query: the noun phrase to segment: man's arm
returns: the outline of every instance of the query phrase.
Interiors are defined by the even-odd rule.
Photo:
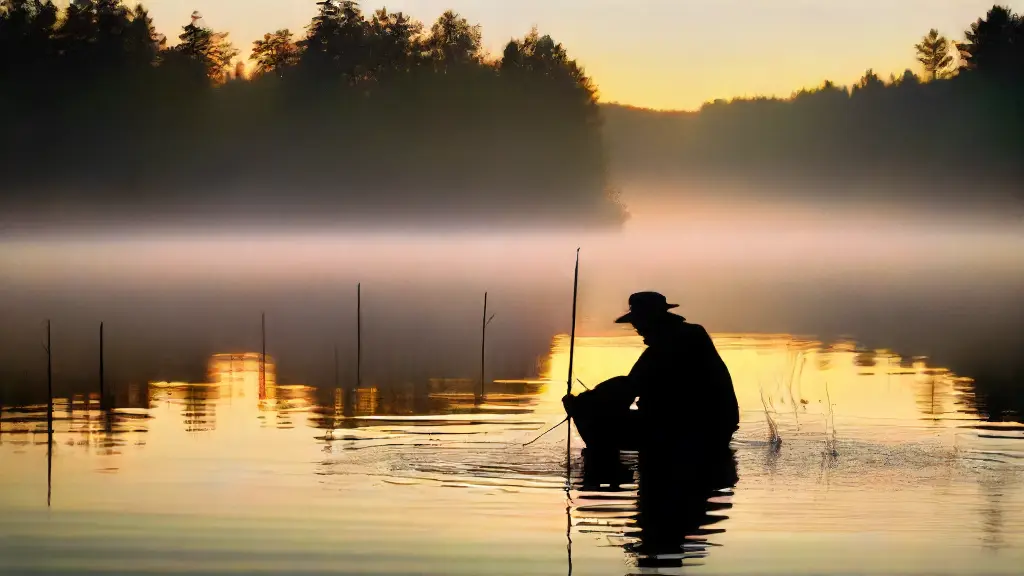
[[[628,409],[650,384],[658,381],[656,361],[654,356],[656,352],[651,348],[646,348],[630,371],[628,375],[613,378],[601,383],[592,390],[580,394],[576,396],[568,395],[562,399],[567,414],[571,416],[574,409],[583,403],[599,402],[608,406],[614,406],[623,409]]]
[[[583,392],[576,396],[568,395],[563,398],[563,404],[567,414],[571,416],[574,410],[581,406],[588,406],[600,405],[606,408],[627,410],[638,396],[636,381],[632,376],[632,371],[629,376],[618,376],[601,383],[590,390]]]

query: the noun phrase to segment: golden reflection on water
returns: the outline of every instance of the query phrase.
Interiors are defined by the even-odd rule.
[[[730,371],[744,420],[764,420],[764,413],[786,414],[797,423],[803,417],[806,423],[822,423],[826,417],[860,419],[861,423],[912,420],[952,421],[974,419],[967,404],[970,379],[957,376],[946,369],[929,366],[924,359],[906,359],[886,350],[861,350],[852,342],[840,342],[827,346],[820,342],[787,335],[762,335],[723,334],[714,336],[716,346]],[[627,373],[645,348],[639,335],[609,337],[577,337],[574,371],[579,380],[591,387],[611,377]],[[555,339],[544,376],[551,381],[564,381],[568,368],[568,338],[563,336]],[[553,393],[560,396],[565,390],[554,388]],[[902,438],[898,435],[890,439],[897,442]],[[574,393],[583,389],[576,383]],[[680,406],[682,412],[693,407]]]
[[[740,447],[740,482],[728,499],[731,505],[727,520],[719,514],[707,518],[726,530],[710,541],[727,547],[738,538],[750,545],[749,534],[761,534],[763,541],[781,545],[777,537],[817,541],[818,553],[838,554],[842,546],[825,535],[855,534],[859,537],[879,531],[924,535],[945,522],[964,523],[967,540],[977,532],[984,543],[1000,542],[1004,551],[1023,559],[1024,491],[999,497],[999,511],[990,503],[992,478],[1021,478],[1024,461],[1024,428],[1018,425],[978,424],[971,381],[919,358],[905,358],[886,350],[865,350],[848,341],[830,344],[789,335],[718,334],[713,338],[732,375],[741,411],[741,427],[735,443]],[[574,369],[575,376],[590,388],[613,376],[627,373],[645,348],[639,336],[591,337],[576,338]],[[546,395],[551,404],[563,395],[569,360],[568,337],[555,338],[543,375],[554,383]],[[596,532],[623,539],[632,524],[631,516],[598,506],[581,520],[601,526]],[[906,567],[897,550],[891,563],[850,560],[866,569],[898,570]],[[1009,472],[987,469],[979,475],[980,484],[959,483],[976,472],[981,461],[1009,465]],[[797,573],[815,564],[762,551]],[[985,493],[982,515],[967,512],[979,505],[966,494]],[[709,549],[694,542],[693,559],[703,559]],[[603,499],[581,494],[584,508]],[[679,406],[680,419],[700,406]],[[1007,545],[1007,533],[1019,530]],[[574,382],[574,393],[584,389]],[[781,447],[770,440],[781,437]],[[825,573],[835,565],[817,569]],[[968,568],[962,561],[956,570]]]
[[[126,404],[102,411],[96,393],[56,400],[52,517],[33,516],[45,506],[46,406],[4,407],[0,424],[0,550],[25,568],[87,561],[79,548],[40,552],[49,530],[61,530],[92,546],[118,546],[103,566],[116,566],[122,556],[151,571],[170,561],[140,557],[129,535],[139,530],[157,559],[180,554],[180,539],[192,534],[226,557],[225,570],[329,571],[361,557],[360,573],[556,573],[566,569],[565,429],[527,448],[523,444],[560,419],[568,360],[567,337],[556,337],[539,379],[487,381],[483,398],[476,379],[444,378],[350,389],[278,382],[277,360],[253,352],[212,356],[206,383],[157,383],[129,386]],[[734,378],[742,419],[736,438],[739,484],[715,498],[706,525],[687,538],[686,563],[699,562],[708,573],[771,572],[779,574],[834,571],[840,565],[859,572],[959,573],[972,568],[1008,574],[1024,563],[1024,430],[1018,426],[979,423],[972,409],[971,381],[917,359],[905,359],[887,351],[864,351],[849,341],[829,345],[795,336],[723,334],[714,339]],[[631,471],[618,491],[580,487],[579,441],[574,439],[574,482],[568,506],[573,565],[579,573],[622,574],[624,565],[638,562],[637,495]],[[575,375],[589,386],[628,371],[644,347],[638,337],[577,337]],[[83,514],[113,535],[101,541],[61,514]],[[210,571],[200,556],[176,565],[178,571]],[[767,441],[772,428],[782,437],[781,448]],[[4,535],[21,548],[4,548]],[[699,407],[680,406],[680,417]]]

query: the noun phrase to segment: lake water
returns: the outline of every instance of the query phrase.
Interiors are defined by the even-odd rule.
[[[677,538],[679,554],[659,557],[662,565],[677,562],[706,573],[1020,574],[1024,553],[1024,425],[980,421],[971,381],[927,364],[841,342],[829,345],[787,336],[716,334],[715,340],[735,379],[743,420],[734,442],[738,483],[713,494],[706,509],[681,508],[678,522],[638,528],[637,484],[631,469],[617,489],[584,487],[579,439],[574,437],[568,492],[564,427],[527,447],[522,446],[559,420],[567,361],[566,337],[555,338],[540,379],[493,382],[483,404],[474,402],[472,380],[434,380],[409,390],[367,388],[353,394],[347,408],[343,391],[278,382],[273,358],[264,369],[262,392],[259,353],[211,358],[206,383],[153,383],[130,388],[121,407],[102,413],[97,395],[56,399],[49,489],[45,406],[4,407],[0,440],[0,570],[7,574],[211,574],[234,573],[344,574],[578,574],[690,573],[687,567],[644,568],[643,542]],[[637,337],[581,337],[577,342],[578,378],[589,385],[627,370],[643,348]],[[700,407],[680,406],[680,418]],[[771,442],[773,426],[782,444]]]
[[[0,247],[0,574],[674,574],[1020,574],[1024,559],[1024,388],[1019,352],[1024,344],[1024,233],[1018,223],[903,213],[689,206],[684,214],[640,213],[621,231],[609,233],[244,232],[8,235]],[[598,475],[563,427],[524,447],[563,417],[574,254],[582,247],[575,375],[588,386],[627,371],[643,348],[637,337],[611,322],[634,290],[656,289],[681,304],[680,313],[708,327],[733,374],[743,418],[733,443],[734,459],[713,466],[730,480],[696,490],[692,480],[707,471],[681,455],[679,483],[657,484],[632,455]],[[51,319],[54,416],[53,442],[47,443],[46,319]],[[488,292],[486,396],[479,402],[483,292]],[[98,330],[104,321],[104,378],[109,406],[99,404]],[[361,283],[361,362],[356,365],[356,283]],[[265,312],[268,364],[260,377],[261,315]],[[701,407],[679,406],[680,419]]]

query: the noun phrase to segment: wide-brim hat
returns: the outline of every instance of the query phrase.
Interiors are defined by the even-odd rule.
[[[665,296],[656,292],[640,292],[631,295],[629,299],[629,311],[625,314],[616,319],[615,323],[630,323],[635,319],[639,317],[649,317],[667,313],[670,310],[678,307],[678,304],[669,304]]]

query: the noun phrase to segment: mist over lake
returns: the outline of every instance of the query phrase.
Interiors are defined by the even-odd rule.
[[[584,334],[619,333],[612,321],[625,306],[624,294],[656,288],[682,303],[682,314],[718,332],[792,333],[832,339],[849,336],[871,346],[958,363],[1010,360],[1020,342],[1021,306],[1018,298],[1024,277],[1023,235],[1015,222],[992,215],[956,220],[947,211],[902,213],[880,207],[836,211],[827,206],[703,201],[681,207],[661,204],[661,210],[639,207],[621,230],[562,233],[555,229],[345,232],[280,224],[267,234],[256,227],[176,231],[16,235],[2,245],[7,302],[4,342],[14,353],[5,368],[37,382],[42,376],[38,343],[42,318],[52,319],[61,354],[57,372],[72,381],[92,379],[95,325],[106,322],[111,373],[130,379],[183,379],[202,375],[207,355],[232,350],[255,350],[260,338],[260,313],[268,314],[269,337],[286,375],[310,385],[333,378],[333,346],[339,346],[346,377],[352,377],[357,283],[362,283],[365,371],[380,382],[429,374],[472,378],[478,371],[479,320],[485,291],[496,319],[491,327],[491,368],[497,377],[530,377],[553,334],[566,332],[571,302],[572,254],[582,247],[579,331]]]

